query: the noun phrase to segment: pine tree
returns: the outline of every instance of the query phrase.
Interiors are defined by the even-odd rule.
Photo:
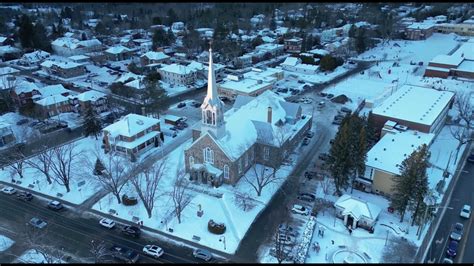
[[[21,45],[24,48],[32,48],[33,46],[33,33],[34,35],[33,25],[28,15],[22,15],[19,22],[19,28],[18,33]]]
[[[103,171],[106,169],[102,162],[98,157],[96,160],[96,161],[93,174],[96,175],[102,175]]]
[[[97,141],[98,137],[96,137],[100,134],[101,130],[101,121],[92,106],[88,106],[86,112],[84,120],[85,134],[87,138],[90,135],[94,135]]]
[[[355,178],[364,173],[365,169],[365,164],[367,152],[367,145],[365,125],[365,119],[360,117],[356,114],[352,114],[349,119],[350,137],[349,146],[350,162],[350,166],[352,178],[351,183],[351,194],[355,179]]]
[[[143,80],[145,87],[143,90],[144,107],[146,108],[147,112],[153,113],[157,113],[162,105],[163,101],[167,99],[168,97],[164,89],[160,88],[159,83],[158,77],[153,74],[148,74]]]
[[[413,226],[415,222],[423,212],[419,212],[423,203],[424,198],[427,194],[429,189],[428,184],[428,178],[426,173],[426,169],[428,168],[429,164],[428,160],[430,155],[427,145],[423,144],[416,152],[415,163],[415,175],[414,190],[412,195],[413,197],[409,204],[409,209],[413,211],[412,222]]]
[[[154,32],[152,40],[152,49],[155,50],[159,47],[165,46],[170,44],[169,43],[168,38],[166,32],[161,28],[159,28],[154,31]]]
[[[357,32],[356,43],[356,49],[359,54],[365,51],[366,49],[366,42],[365,29],[361,27],[362,28],[359,28]]]
[[[341,193],[341,189],[346,189],[349,184],[349,177],[351,169],[350,151],[349,144],[350,139],[349,124],[349,117],[345,117],[337,133],[333,143],[329,152],[328,166],[330,172],[334,179],[336,190],[336,192],[339,196]]]

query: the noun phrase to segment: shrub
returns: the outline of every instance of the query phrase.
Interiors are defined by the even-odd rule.
[[[132,206],[137,204],[138,202],[137,198],[133,197],[128,197],[128,196],[124,194],[123,196],[122,194],[122,201],[125,206]]]
[[[218,234],[222,234],[226,231],[226,227],[224,223],[217,223],[215,222],[211,219],[208,223],[208,229],[211,233]]]

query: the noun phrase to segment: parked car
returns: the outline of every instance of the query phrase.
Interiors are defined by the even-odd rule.
[[[452,240],[451,240],[448,246],[447,251],[447,255],[454,258],[457,254],[457,250],[458,248],[459,242]]]
[[[327,93],[321,92],[318,94],[322,97],[326,97],[327,95]]]
[[[472,153],[467,157],[467,161],[473,163],[474,163],[474,153]]]
[[[182,102],[177,105],[178,108],[182,108],[186,106],[186,103]]]
[[[326,161],[329,157],[330,156],[326,153],[323,153],[319,154],[318,158],[323,161]]]
[[[207,262],[211,260],[213,256],[212,255],[209,251],[202,249],[195,249],[193,252],[193,256],[196,258],[201,259]]]
[[[164,253],[164,252],[162,248],[156,245],[145,245],[142,251],[147,255],[151,256],[155,258],[157,258],[161,257]]]
[[[305,146],[309,144],[309,138],[305,137],[302,142],[302,145]]]
[[[318,104],[318,107],[321,108],[325,106],[325,102],[324,101],[320,101]]]
[[[25,118],[26,119],[22,119],[18,121],[17,121],[16,125],[22,125],[26,123],[28,123],[29,120]]]
[[[344,119],[345,115],[339,114],[337,114],[334,118],[334,120],[341,120],[342,121]]]
[[[351,112],[352,114],[352,110],[346,107],[342,107],[341,110],[342,112],[350,114]]]
[[[308,131],[306,135],[308,138],[312,138],[314,136],[314,132],[312,131]]]
[[[293,206],[293,207],[291,211],[296,214],[300,214],[305,216],[309,215],[309,210],[303,206],[296,204],[294,205]]]
[[[342,123],[342,119],[336,119],[334,120],[333,120],[332,124],[339,125],[343,124]]]
[[[328,99],[332,99],[334,96],[334,94],[327,94],[326,97]]]
[[[116,225],[115,221],[112,220],[107,218],[102,218],[99,222],[99,224],[107,228],[111,229]]]
[[[464,218],[469,219],[471,214],[471,206],[466,204],[465,204],[462,209],[460,215],[460,216]]]
[[[453,227],[452,232],[451,230],[450,238],[457,241],[460,241],[463,235],[463,224],[461,223],[456,223]]]
[[[15,194],[18,191],[14,188],[10,187],[4,187],[1,191],[6,194],[11,195]]]
[[[29,222],[29,224],[36,228],[40,229],[44,228],[47,224],[48,223],[36,217],[33,217]]]
[[[122,233],[126,235],[132,236],[138,238],[140,236],[141,232],[140,228],[139,228],[135,226],[131,226],[127,225],[122,228]]]
[[[139,259],[139,254],[136,252],[128,248],[117,245],[113,245],[110,249],[110,250],[112,254],[113,258],[120,260],[127,263],[136,263]]]
[[[278,240],[281,241],[279,242],[285,245],[290,245],[295,243],[295,238],[289,235],[279,234],[278,236]]]
[[[453,260],[448,258],[444,258],[442,262],[442,264],[453,264]]]
[[[317,173],[313,171],[307,171],[304,173],[304,177],[308,179],[311,179],[317,175]]]
[[[316,197],[316,196],[310,193],[300,193],[297,198],[301,200],[302,200],[306,201],[311,202],[315,201]]]
[[[334,142],[334,139],[332,139],[328,142],[331,144],[335,143]]]
[[[285,256],[288,260],[292,260],[293,258],[293,254],[291,254],[293,249],[293,247],[291,246],[284,245],[282,249],[283,253],[286,254]],[[275,247],[272,247],[269,252],[270,255],[274,257],[278,257],[277,252]]]
[[[191,106],[195,107],[196,108],[200,107],[201,104],[199,102],[193,101],[192,103],[191,101]]]
[[[20,192],[17,196],[17,198],[25,201],[31,201],[33,199],[33,195],[29,192]]]
[[[63,207],[62,203],[54,200],[48,203],[48,208],[52,209],[53,210],[61,210]]]

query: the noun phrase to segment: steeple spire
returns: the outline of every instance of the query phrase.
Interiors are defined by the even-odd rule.
[[[215,73],[213,64],[212,51],[212,40],[210,41],[209,56],[208,78],[207,96],[206,94],[206,96],[203,103],[203,107],[209,104],[215,106],[219,106],[219,107],[223,105],[222,101],[219,99],[217,90],[217,86],[215,77]]]

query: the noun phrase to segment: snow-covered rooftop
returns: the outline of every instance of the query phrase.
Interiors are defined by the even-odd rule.
[[[378,115],[399,119],[426,125],[432,125],[436,119],[453,97],[454,93],[447,91],[440,91],[428,88],[415,86],[405,85],[398,90],[386,99],[381,105],[374,108],[372,112]]]
[[[259,82],[258,80],[247,78],[238,81],[228,80],[218,86],[222,89],[228,89],[243,92],[248,94],[266,87],[271,86],[271,83],[265,82]]]
[[[309,53],[314,54],[321,55],[323,56],[328,54],[330,53],[326,50],[322,49],[312,49],[314,50],[310,50]]]
[[[150,51],[142,55],[142,57],[146,57],[151,60],[161,60],[169,58],[169,56],[168,56],[162,52],[158,52]]]
[[[464,60],[458,67],[457,69],[463,71],[470,72],[474,72],[474,61],[472,60]]]
[[[51,68],[54,64],[55,65],[60,68],[65,69],[69,69],[81,66],[82,65],[71,61],[68,62],[64,61],[57,61],[47,60],[40,64],[43,67]]]
[[[283,63],[280,64],[283,65],[296,66],[300,61],[300,59],[295,57],[287,57]]]
[[[90,101],[95,101],[103,97],[106,97],[106,94],[103,93],[98,91],[92,90],[90,90],[77,95],[78,100],[83,102]]]
[[[281,49],[285,46],[283,45],[270,43],[267,43],[256,46],[255,50],[259,51],[270,51],[276,49]]]
[[[117,45],[119,46],[114,46],[109,48],[106,50],[104,51],[111,54],[118,54],[131,51],[130,49],[121,45]]]
[[[122,136],[131,137],[142,131],[149,128],[154,125],[160,123],[160,119],[153,118],[131,113],[125,116],[118,121],[104,128],[103,130],[108,132],[112,137]]]
[[[19,70],[9,67],[1,67],[0,70],[0,76],[16,73],[20,72],[19,71]]]
[[[459,56],[449,55],[438,55],[429,62],[432,63],[443,64],[457,66],[463,61],[463,58]]]
[[[179,75],[183,75],[188,74],[194,71],[196,69],[185,66],[177,64],[172,64],[170,65],[165,65],[164,67],[160,68],[161,71],[178,74]]]
[[[343,209],[343,215],[350,214],[358,220],[360,220],[363,216],[371,220],[375,220],[381,212],[381,208],[378,206],[367,201],[353,197],[347,194],[344,194],[336,201],[334,205]]]
[[[90,59],[90,57],[89,56],[81,55],[76,55],[68,57],[70,59],[74,61],[85,60]]]
[[[36,104],[44,106],[49,106],[55,104],[64,102],[69,101],[69,98],[64,96],[60,94],[56,94],[58,95],[54,95],[43,98],[35,102]]]
[[[409,29],[420,29],[424,30],[429,29],[434,27],[436,25],[433,23],[414,23],[407,27]]]
[[[16,86],[15,90],[16,94],[25,93],[32,92],[30,91],[36,90],[40,91],[39,90],[38,86],[34,83],[33,83],[26,81],[22,81]]]
[[[50,56],[50,53],[40,50],[38,50],[33,52],[24,54],[21,58],[23,60],[25,60],[31,63],[37,62],[46,58]]]
[[[400,174],[399,165],[407,158],[420,146],[424,144],[429,146],[433,140],[435,136],[433,133],[425,133],[410,130],[393,134],[389,133],[385,134],[377,144],[376,143],[367,154],[367,158],[366,165],[375,168],[394,174]]]
[[[133,73],[129,72],[124,72],[120,77],[115,80],[115,82],[120,82],[124,83],[130,80],[141,79],[145,78],[144,77],[143,75],[137,75]]]
[[[54,84],[56,85],[52,85],[46,86],[44,87],[39,90],[43,98],[44,97],[45,97],[71,92],[65,88],[64,87],[62,84]]]
[[[474,38],[470,38],[470,40],[459,47],[452,55],[453,56],[460,57],[469,60],[474,60]]]

